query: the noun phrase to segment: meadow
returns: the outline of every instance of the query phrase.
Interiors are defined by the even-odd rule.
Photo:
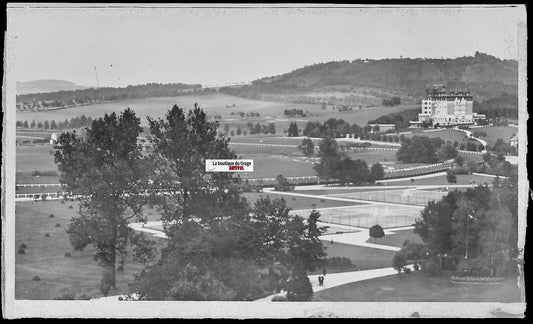
[[[484,132],[488,135],[485,137],[480,138],[484,140],[490,145],[494,145],[497,139],[502,139],[505,143],[509,143],[511,138],[514,134],[518,132],[518,127],[506,126],[489,126],[487,127],[476,128],[470,129],[473,133],[477,131],[480,132]]]
[[[62,296],[66,288],[88,297],[102,297],[99,288],[102,270],[93,259],[94,249],[89,247],[83,251],[74,251],[71,246],[66,231],[71,218],[77,216],[77,203],[73,202],[49,201],[45,202],[17,202],[15,207],[15,243],[17,248],[22,243],[26,244],[25,254],[15,254],[15,299],[54,299]],[[117,290],[112,290],[109,295],[128,293],[128,284],[133,279],[133,275],[141,271],[143,265],[133,261],[131,256],[126,256],[124,271],[117,271]],[[39,281],[32,280],[36,276],[40,277]],[[70,257],[66,257],[65,253],[70,253]],[[55,215],[52,219],[49,214]],[[49,234],[48,238],[44,234]]]
[[[49,152],[53,151],[53,147],[49,145],[38,146],[32,145],[20,145],[16,147],[16,171],[21,172],[44,171],[57,170],[57,167],[54,161],[54,156]]]
[[[425,136],[431,138],[439,137],[446,142],[452,142],[456,141],[461,144],[467,137],[465,133],[461,131],[447,129],[441,130],[430,130],[430,131],[419,129],[413,129],[411,133],[405,135],[405,137],[410,138],[416,136]]]
[[[283,134],[283,130],[288,128],[289,122],[296,121],[301,129],[307,121],[324,121],[330,118],[341,118],[351,123],[357,122],[358,125],[365,125],[368,121],[389,113],[397,112],[415,107],[415,106],[376,107],[344,113],[329,109],[324,110],[317,104],[300,104],[253,100],[219,93],[213,94],[189,95],[174,97],[135,99],[55,110],[36,112],[17,111],[16,119],[22,121],[26,120],[31,123],[32,119],[36,122],[48,120],[62,121],[83,115],[93,118],[102,117],[105,113],[120,112],[128,107],[132,108],[141,119],[142,124],[147,124],[146,117],[158,118],[163,116],[174,104],[187,109],[192,109],[196,102],[211,117],[218,115],[222,116],[221,124],[228,124],[233,128],[240,126],[244,129],[249,121],[255,123],[259,122],[263,123],[274,122],[276,126],[277,134]],[[308,112],[306,117],[292,117],[284,116],[283,111],[287,109],[301,109]],[[248,113],[255,112],[260,114],[260,118],[242,118],[236,114],[240,112]],[[231,115],[232,111],[236,115]]]

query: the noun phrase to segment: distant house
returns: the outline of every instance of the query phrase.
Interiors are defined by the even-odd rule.
[[[57,141],[57,135],[54,133],[52,133],[50,137],[50,145],[55,145],[55,144]]]
[[[511,138],[510,140],[510,144],[511,146],[516,148],[518,145],[518,140],[517,133],[515,133]]]
[[[371,133],[383,133],[388,131],[395,130],[395,124],[367,124],[371,127],[370,132]],[[376,125],[378,129],[375,132]]]

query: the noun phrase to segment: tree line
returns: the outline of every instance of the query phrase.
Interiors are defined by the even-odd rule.
[[[404,136],[401,136],[402,144],[396,153],[397,159],[405,163],[435,163],[437,162],[455,158],[458,153],[457,148],[450,141],[446,142],[439,137],[430,138],[426,136],[413,136],[411,139]]]
[[[384,170],[380,163],[373,164],[370,170],[365,160],[358,159],[353,160],[340,150],[335,139],[331,137],[326,137],[320,141],[318,155],[320,158],[320,162],[314,165],[315,173],[322,179],[334,179],[339,181],[341,185],[350,183],[356,185],[367,183],[372,183],[377,180],[384,179]],[[302,143],[303,150],[309,150],[309,138]]]
[[[287,116],[298,116],[305,117],[307,116],[303,109],[285,109],[284,111],[284,115]]]
[[[317,225],[320,215],[316,210],[307,215],[292,216],[284,199],[261,198],[252,205],[242,196],[241,180],[232,173],[205,172],[205,159],[236,159],[236,155],[228,146],[229,138],[218,130],[218,121],[209,121],[204,111],[196,105],[194,109],[187,111],[174,105],[161,119],[149,119],[151,149],[145,151],[136,139],[142,131],[140,120],[130,108],[118,115],[113,113],[94,120],[83,138],[73,132],[62,133],[59,137],[54,156],[60,175],[60,180],[80,203],[79,216],[72,220],[67,231],[71,244],[77,251],[92,245],[96,250],[95,258],[103,269],[100,289],[104,295],[116,287],[116,271],[122,271],[125,257],[129,255],[146,265],[130,285],[130,292],[142,300],[252,300],[285,290],[288,300],[306,301],[312,297],[312,289],[306,272],[316,270],[326,255],[319,237],[326,229]],[[164,248],[157,254],[154,242],[128,226],[130,222],[147,222],[145,207],[156,207],[160,212],[166,239]]]
[[[50,121],[46,120],[43,122],[40,121],[36,123],[33,119],[29,124],[27,120],[23,121],[16,121],[16,127],[27,128],[31,128],[44,129],[46,130],[51,129],[72,129],[90,126],[93,120],[93,119],[84,115],[81,116],[75,117],[70,119],[66,119],[63,121],[56,122],[54,119]]]
[[[132,85],[120,88],[109,87],[82,89],[68,91],[64,91],[18,95],[16,97],[17,108],[39,108],[66,107],[78,105],[138,98],[166,97],[170,97],[188,93],[210,93],[216,91],[211,89],[202,89],[202,86],[198,84],[191,85],[179,83],[162,84],[158,83],[148,83],[143,85]]]
[[[496,179],[492,189],[482,185],[462,191],[455,190],[450,192],[439,201],[430,201],[416,221],[414,232],[420,236],[426,245],[421,248],[427,253],[412,253],[414,245],[403,248],[399,253],[404,255],[401,259],[404,263],[408,259],[412,260],[423,259],[432,264],[437,273],[440,269],[455,270],[457,276],[479,277],[516,275],[517,271],[517,258],[520,252],[517,246],[518,224],[518,205],[517,178],[509,178],[505,180]]]

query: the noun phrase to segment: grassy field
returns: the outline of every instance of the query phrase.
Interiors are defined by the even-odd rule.
[[[514,133],[518,133],[518,128],[509,126],[488,126],[490,127],[485,127],[470,129],[473,133],[477,131],[480,132],[485,132],[488,136],[480,138],[483,139],[490,145],[494,145],[497,139],[501,138],[505,143],[509,143],[510,140]]]
[[[397,162],[396,157],[396,151],[387,151],[365,150],[359,150],[347,152],[347,155],[354,160],[359,159],[366,161],[369,166],[370,166],[378,162]],[[397,164],[396,167],[399,167]],[[404,167],[403,164],[401,167]]]
[[[90,247],[83,251],[74,251],[70,245],[66,231],[71,218],[77,215],[77,204],[69,201],[63,204],[58,201],[51,201],[47,202],[17,202],[15,215],[15,242],[17,247],[23,242],[27,247],[25,254],[16,254],[15,278],[15,299],[53,299],[61,295],[61,289],[70,288],[91,297],[101,296],[99,286],[102,270],[93,259],[94,249]],[[127,283],[133,279],[133,274],[137,273],[144,267],[127,257],[124,272],[117,272],[117,291],[111,291],[109,295],[127,293]],[[35,276],[39,276],[41,280],[36,282],[31,279]],[[65,257],[66,252],[71,253],[71,257]],[[54,214],[55,218],[50,218],[49,214]],[[45,233],[49,233],[50,237],[45,237]],[[60,227],[55,226],[60,223]],[[73,208],[69,208],[72,204]]]
[[[338,243],[331,244],[330,241],[322,241],[322,242],[326,248],[327,257],[345,257],[351,259],[354,266],[352,268],[341,270],[346,271],[364,270],[388,267],[392,266],[392,259],[395,252],[364,247],[346,244]]]
[[[393,275],[344,285],[324,290],[314,294],[313,301],[342,302],[455,302],[501,302],[505,303],[520,302],[520,294],[516,279],[509,279],[504,282],[496,284],[459,284],[450,282],[449,277],[451,273],[445,272],[437,277],[429,277],[420,271],[409,274]]]
[[[216,94],[188,95],[176,97],[133,99],[116,102],[76,107],[64,109],[40,112],[17,112],[17,120],[39,121],[52,120],[60,121],[83,115],[94,118],[102,116],[106,113],[119,112],[128,107],[132,108],[141,119],[142,123],[146,125],[146,116],[161,117],[175,104],[188,109],[193,107],[196,102],[206,111],[209,116],[222,115],[221,124],[229,124],[231,128],[244,127],[248,121],[265,123],[272,122],[276,123],[277,134],[283,134],[283,130],[288,128],[289,122],[296,121],[299,127],[303,128],[306,122],[312,120],[324,121],[330,118],[341,118],[351,123],[357,122],[361,126],[372,120],[386,114],[411,109],[416,106],[375,107],[346,113],[328,110],[324,111],[318,104],[304,104],[282,103],[247,99],[223,94],[215,93]],[[300,117],[290,118],[283,115],[283,110],[293,108],[308,111],[307,117]],[[259,112],[262,117],[250,119],[244,119],[237,115],[231,115],[232,112],[239,113]]]
[[[295,210],[315,208],[324,208],[331,207],[346,206],[361,205],[360,203],[343,201],[325,200],[311,198],[301,197],[290,197],[273,194],[270,195],[261,193],[244,193],[243,196],[249,201],[252,206],[259,198],[263,198],[278,199],[283,197],[287,203],[287,206]]]
[[[21,172],[42,171],[57,170],[57,166],[54,162],[54,157],[50,152],[54,150],[51,146],[48,145],[44,146],[16,146],[16,171]]]
[[[423,243],[420,237],[411,230],[403,230],[397,232],[394,234],[385,235],[384,237],[380,238],[375,241],[372,237],[367,240],[367,243],[373,243],[391,246],[402,247],[404,242],[407,240],[413,243]]]
[[[315,172],[313,169],[313,159],[309,159],[302,157],[293,157],[277,155],[265,154],[255,153],[257,154],[246,154],[238,155],[245,159],[254,159],[254,172],[239,173],[243,179],[250,178],[254,179],[263,178],[274,178],[281,174],[286,177],[293,176],[315,176]]]
[[[453,143],[455,141],[460,143],[467,138],[466,134],[464,132],[453,130],[447,130],[429,131],[425,131],[418,129],[419,130],[414,129],[411,134],[405,134],[406,138],[410,138],[414,136],[425,136],[430,138],[439,137],[445,141],[449,141]]]

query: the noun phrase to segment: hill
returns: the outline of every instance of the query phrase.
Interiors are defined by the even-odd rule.
[[[474,100],[481,101],[498,97],[503,93],[517,96],[518,62],[513,60],[502,60],[490,55],[476,52],[474,56],[469,56],[450,59],[412,59],[408,58],[372,60],[338,61],[307,66],[279,76],[268,77],[254,81],[252,85],[235,88],[222,88],[220,92],[256,99],[279,100],[293,102],[322,103],[333,105],[342,104],[362,106],[380,105],[384,99],[399,96],[403,102],[416,103],[424,96],[426,88],[438,83],[447,85],[447,89],[469,89],[474,95]]]
[[[82,89],[86,89],[90,87],[79,85],[70,81],[58,80],[32,80],[34,81],[18,82],[16,84],[16,91],[17,95],[22,95],[36,93],[45,93],[61,91],[68,91]]]

